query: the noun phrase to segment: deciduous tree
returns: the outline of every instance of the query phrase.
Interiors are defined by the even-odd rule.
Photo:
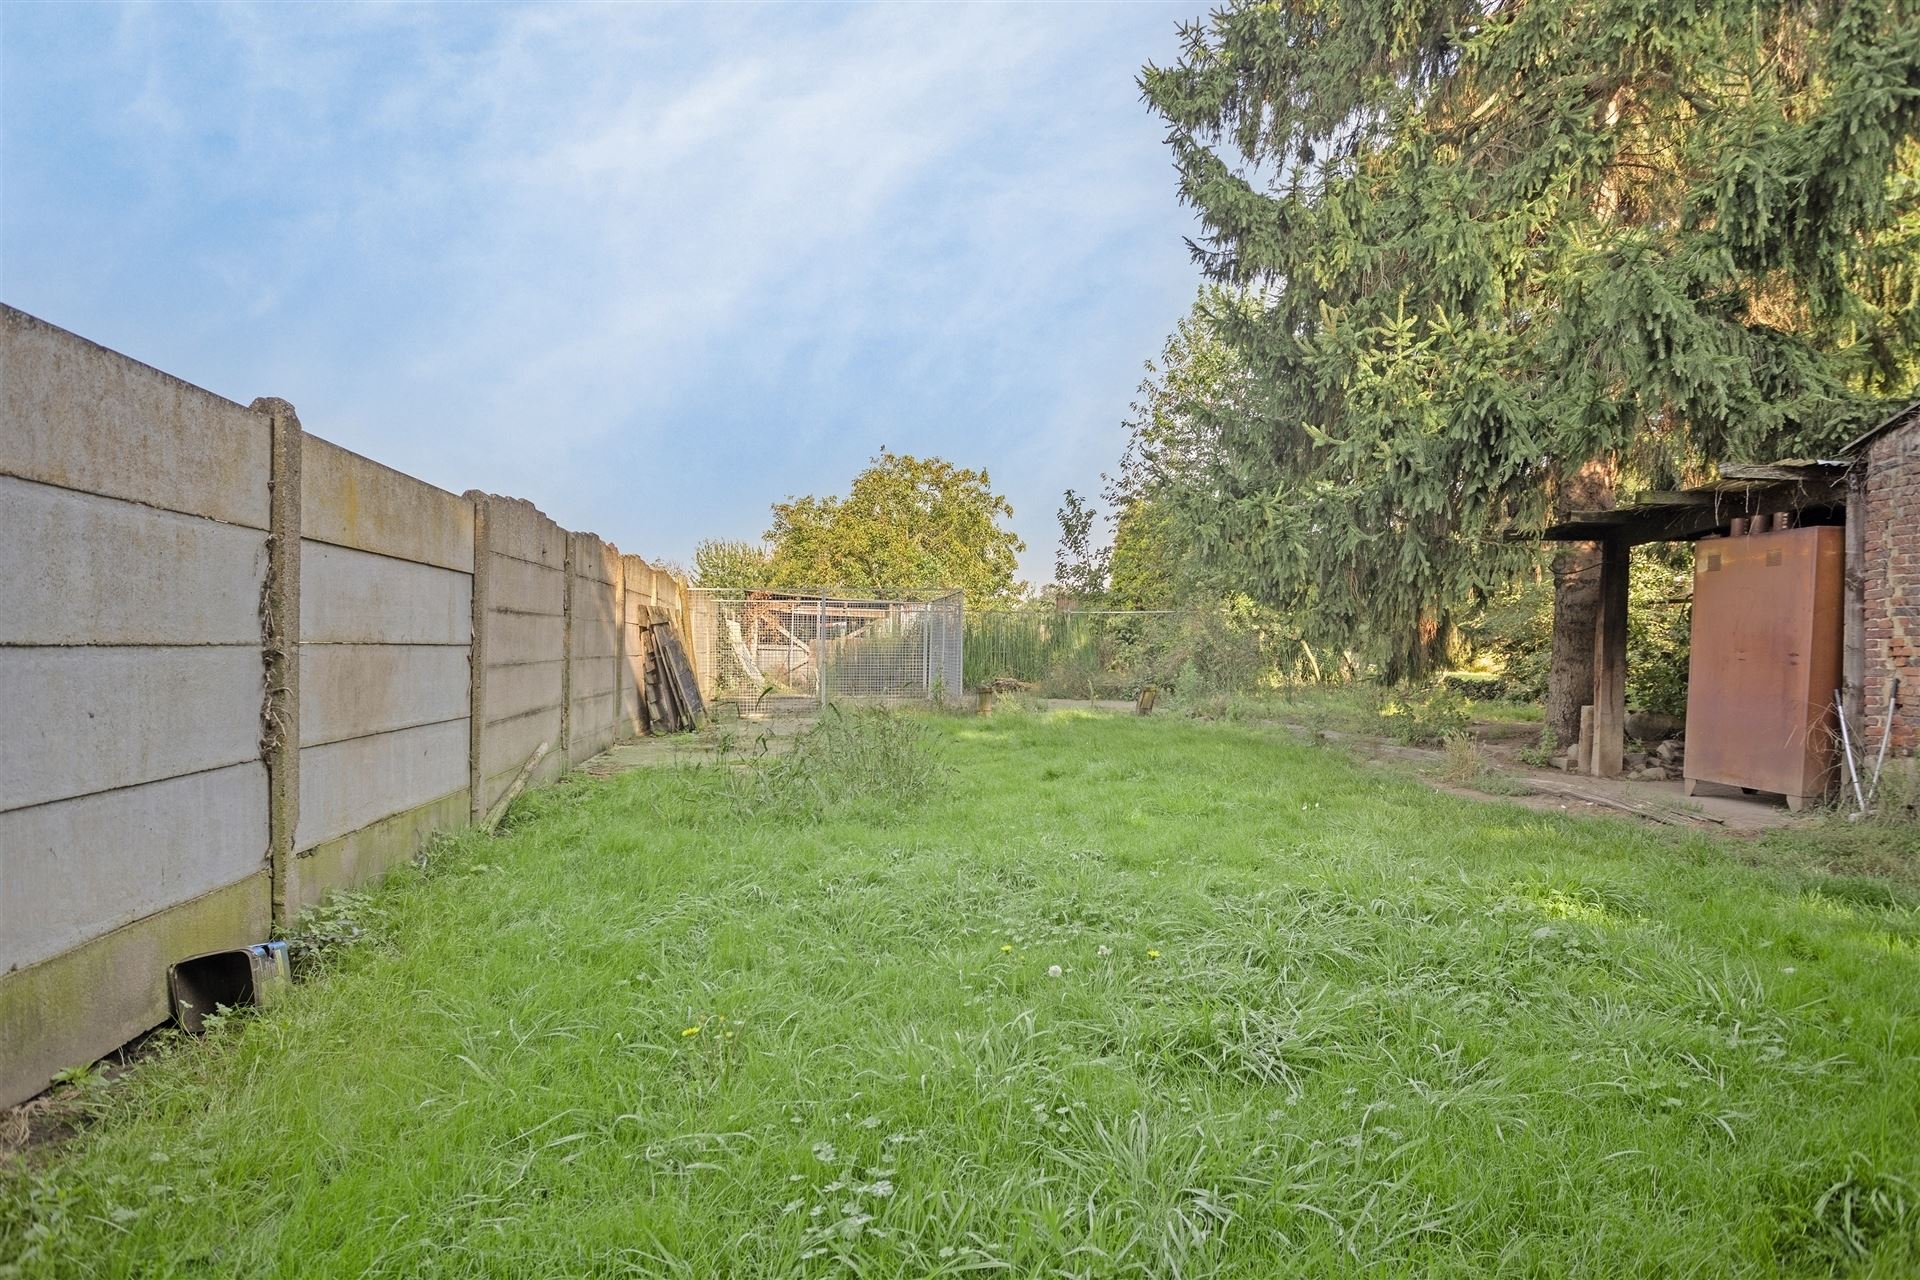
[[[1055,513],[1061,532],[1055,559],[1055,588],[1085,605],[1098,602],[1106,590],[1108,550],[1094,545],[1095,509],[1070,487],[1063,495],[1063,504]]]
[[[693,560],[693,583],[703,588],[727,590],[748,590],[767,586],[771,570],[771,554],[763,544],[741,540],[705,539],[696,545]]]
[[[940,458],[922,459],[882,449],[854,480],[846,497],[803,497],[775,504],[766,542],[772,547],[768,583],[790,589],[831,589],[881,593],[943,587],[963,588],[972,602],[1016,595],[1016,557],[1025,544],[999,521],[1012,515],[1010,503],[992,489],[988,472],[958,467]]]

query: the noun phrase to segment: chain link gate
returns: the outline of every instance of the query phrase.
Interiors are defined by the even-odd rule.
[[[929,593],[922,598],[885,600],[848,596],[694,590],[691,628],[706,700],[769,712],[798,711],[840,700],[882,702],[941,701],[961,693],[965,601],[960,591]]]

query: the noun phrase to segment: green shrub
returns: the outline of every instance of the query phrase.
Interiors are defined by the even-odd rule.
[[[1458,693],[1440,685],[1424,691],[1400,690],[1386,697],[1379,709],[1378,715],[1388,734],[1409,745],[1438,747],[1451,736],[1465,733],[1472,724],[1471,705]]]
[[[1554,757],[1560,751],[1556,736],[1550,727],[1543,727],[1539,739],[1536,743],[1522,748],[1516,753],[1519,760],[1523,763],[1536,768],[1547,768]]]
[[[1444,687],[1471,701],[1497,701],[1506,698],[1507,682],[1505,674],[1488,671],[1463,670],[1444,673],[1439,682]]]

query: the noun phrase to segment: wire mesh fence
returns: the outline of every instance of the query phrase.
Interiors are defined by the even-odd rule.
[[[775,711],[797,710],[834,701],[935,701],[960,694],[966,616],[961,592],[949,591],[914,599],[884,599],[770,592],[695,591],[692,632],[704,692],[710,702]]]

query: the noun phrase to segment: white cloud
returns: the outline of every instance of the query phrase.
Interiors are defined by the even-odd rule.
[[[151,314],[179,305],[191,317],[131,353],[246,377],[229,395],[287,394],[313,429],[457,490],[475,484],[531,496],[559,518],[680,556],[702,534],[757,532],[768,502],[794,491],[838,487],[879,443],[946,452],[1014,486],[1033,573],[1050,563],[1052,504],[1065,483],[1087,488],[1112,457],[1140,360],[1155,350],[1191,291],[1169,171],[1130,81],[1141,59],[1169,51],[1174,14],[1072,7],[685,8],[578,6],[490,9],[359,6],[128,10],[97,78],[102,126],[143,176],[143,200],[123,216],[170,232],[144,251],[185,257],[171,278],[125,263],[117,282],[152,283]],[[684,479],[664,495],[654,477],[627,488],[620,477],[658,469],[662,450],[678,454]],[[73,299],[81,314],[115,299]]]

